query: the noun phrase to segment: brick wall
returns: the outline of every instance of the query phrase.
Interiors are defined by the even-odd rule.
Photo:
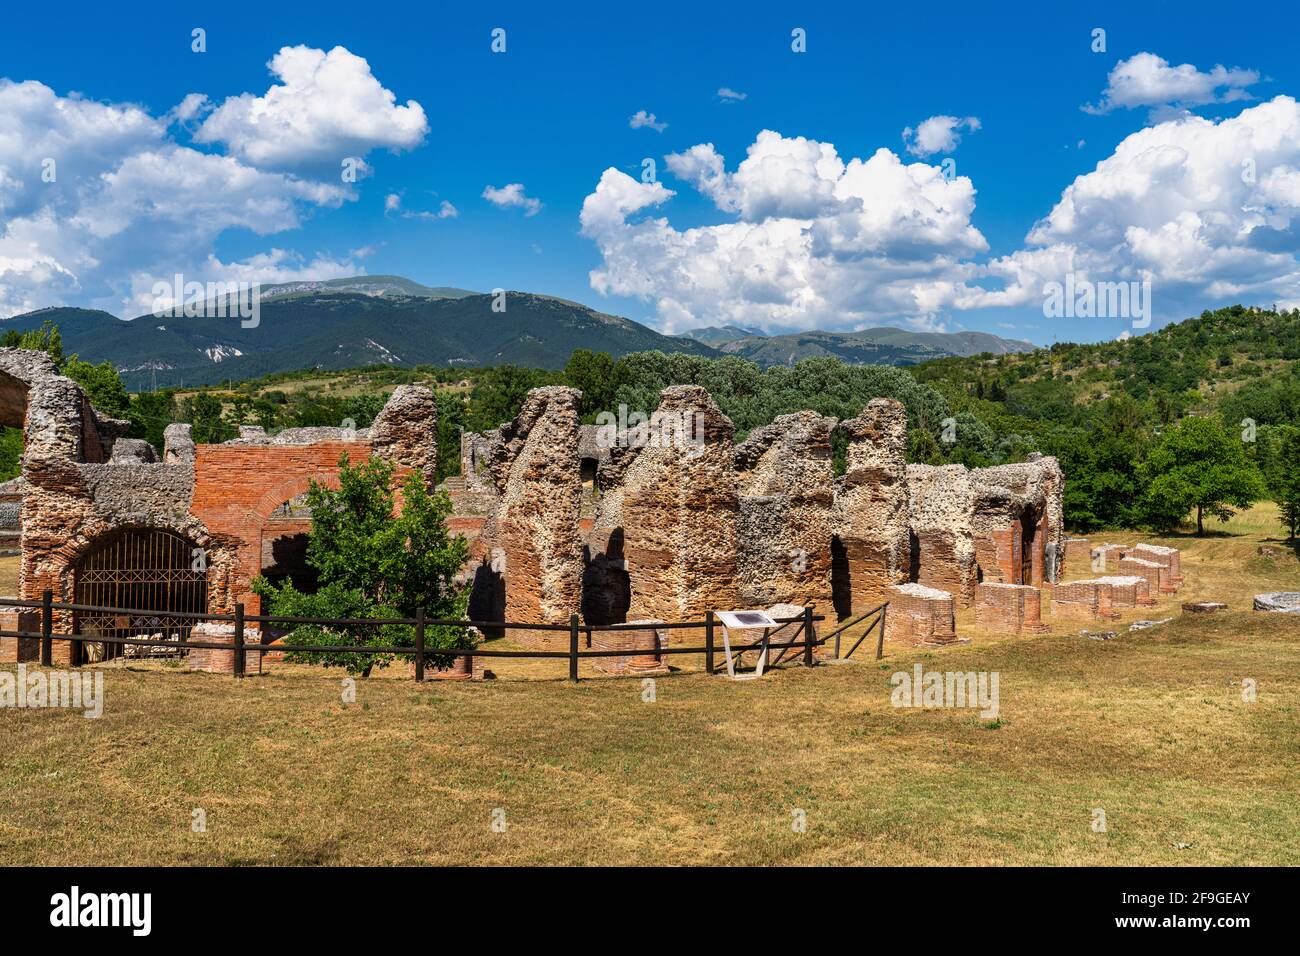
[[[1181,574],[1180,553],[1178,549],[1139,543],[1126,551],[1126,556],[1138,558],[1162,565],[1169,569],[1169,582],[1175,589],[1182,584],[1183,579]]]
[[[975,607],[977,625],[987,629],[1016,634],[1021,633],[1042,633],[1051,629],[1041,621],[1041,592],[1033,586],[985,582],[978,586]]]
[[[1145,578],[1138,576],[1113,576],[1096,579],[1111,586],[1112,602],[1114,606],[1135,606],[1150,605],[1156,603],[1154,598],[1150,596],[1149,584]]]
[[[1016,523],[1006,528],[998,529],[988,534],[976,538],[975,542],[977,562],[984,581],[993,583],[1020,584],[1023,536],[1020,525]]]
[[[236,559],[231,582],[229,608],[213,600],[211,610],[229,612],[235,602],[244,601],[250,613],[260,613],[260,600],[249,592],[249,583],[262,569],[263,539],[272,512],[284,502],[306,491],[311,480],[337,488],[337,465],[345,451],[355,464],[368,458],[371,450],[368,442],[328,441],[305,445],[197,445],[194,489],[190,512],[205,525],[213,537],[223,541],[234,551]]]
[[[911,644],[946,644],[956,641],[954,597],[951,593],[912,583],[889,587],[887,597],[890,602],[886,617],[886,640]]]
[[[1172,581],[1170,568],[1166,565],[1142,558],[1126,555],[1119,560],[1119,569],[1122,575],[1143,577],[1147,582],[1151,595],[1176,593],[1177,588]]]
[[[1086,580],[1058,584],[1052,589],[1051,610],[1053,615],[1078,619],[1106,621],[1116,619],[1119,615],[1113,611],[1112,588],[1110,584],[1096,580]]]
[[[235,652],[211,648],[193,648],[188,651],[188,665],[190,670],[233,675],[235,663]],[[234,625],[220,622],[199,622],[191,630],[189,640],[194,642],[234,644]],[[244,668],[246,674],[261,674],[262,651],[244,650]],[[245,626],[244,639],[246,644],[260,644],[261,638],[259,629]]]
[[[39,640],[34,638],[0,637],[0,663],[34,661],[39,658]],[[0,611],[0,630],[40,632],[40,611],[21,611],[17,609],[7,608]],[[52,648],[57,649],[60,642],[55,642]]]

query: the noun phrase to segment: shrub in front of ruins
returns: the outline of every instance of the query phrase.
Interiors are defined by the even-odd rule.
[[[384,647],[410,645],[413,639],[409,625],[374,625],[333,626],[299,625],[285,637],[286,660],[296,663],[306,663],[329,667],[345,667],[350,674],[366,677],[374,667],[384,668],[394,659],[392,654],[359,654],[343,652],[316,653],[292,651],[291,645]],[[397,608],[377,603],[358,590],[333,581],[311,594],[298,592],[289,581],[279,588],[259,577],[254,583],[254,588],[274,616],[340,619],[389,619],[402,617]]]
[[[462,536],[450,536],[445,526],[452,505],[445,493],[429,494],[421,474],[413,471],[400,483],[400,508],[393,487],[394,466],[378,458],[353,466],[345,453],[339,463],[339,487],[335,489],[313,482],[306,496],[313,523],[305,558],[318,571],[321,588],[313,595],[297,591],[290,581],[278,588],[261,577],[254,582],[254,592],[262,596],[273,616],[345,618],[411,618],[421,606],[429,619],[463,620],[470,590],[454,581],[467,556],[468,546]],[[414,629],[407,624],[325,630],[299,626],[286,638],[286,643],[409,646],[414,643]],[[471,649],[475,642],[465,627],[431,626],[425,628],[427,649]],[[391,655],[300,655],[327,666],[346,666],[351,673],[367,674],[372,666],[387,666]],[[449,655],[432,655],[433,666],[449,666],[454,659]]]

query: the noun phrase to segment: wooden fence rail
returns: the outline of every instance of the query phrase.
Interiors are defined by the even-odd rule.
[[[46,589],[40,601],[0,598],[0,606],[40,611],[40,631],[0,629],[0,637],[40,640],[40,665],[51,667],[53,641],[82,642],[184,650],[205,649],[234,651],[234,676],[244,677],[246,651],[265,652],[272,650],[299,653],[342,653],[380,655],[413,655],[416,681],[423,681],[428,656],[568,659],[568,680],[577,682],[580,659],[627,656],[637,653],[629,649],[600,650],[580,647],[580,635],[585,631],[590,645],[592,631],[644,630],[647,624],[582,625],[577,614],[572,614],[568,624],[554,624],[434,619],[426,617],[425,608],[418,608],[414,618],[372,619],[338,619],[245,615],[243,603],[236,604],[234,613],[167,612],[54,602],[52,592]],[[233,643],[53,633],[54,611],[144,616],[233,623]],[[249,622],[275,627],[304,625],[337,628],[401,625],[414,628],[414,645],[318,645],[250,643],[245,640],[245,627]],[[427,648],[426,629],[432,626],[447,626],[569,632],[568,650],[462,649]],[[882,656],[886,602],[860,615],[818,638],[812,624],[826,619],[806,606],[800,616],[773,618],[782,627],[798,623],[800,636],[785,642],[766,642],[769,650],[801,649],[805,666],[814,666],[814,649],[833,639],[838,659],[841,633],[873,616],[847,656],[851,655],[874,628],[881,630],[876,657]],[[706,633],[704,646],[657,647],[656,654],[704,654],[706,673],[715,674],[715,632],[718,625],[711,610],[703,620],[654,624],[653,629],[702,629]],[[733,653],[763,648],[762,640],[732,648]]]

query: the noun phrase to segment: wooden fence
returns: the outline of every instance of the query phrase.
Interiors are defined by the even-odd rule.
[[[369,619],[341,619],[247,615],[241,602],[232,613],[166,612],[54,602],[52,592],[46,589],[40,602],[0,597],[0,606],[40,612],[40,631],[0,629],[0,636],[40,641],[40,665],[51,666],[53,641],[96,643],[183,650],[196,649],[233,650],[235,677],[245,676],[245,652],[341,653],[414,656],[416,681],[424,681],[427,657],[483,657],[568,659],[568,680],[577,682],[579,660],[586,658],[635,656],[636,649],[591,650],[591,636],[594,631],[704,629],[705,639],[703,646],[659,647],[656,654],[704,654],[706,673],[715,674],[717,621],[712,610],[701,620],[650,625],[634,624],[593,625],[581,623],[577,614],[572,614],[568,624],[524,623],[436,619],[427,617],[422,607],[413,618]],[[164,640],[53,633],[53,612],[66,611],[83,614],[162,617],[194,622],[211,621],[233,624],[233,643],[186,640]],[[414,629],[414,644],[397,646],[271,644],[245,641],[246,624],[263,625],[275,629],[311,626],[336,629],[401,625]],[[495,649],[450,649],[426,647],[426,628],[443,626],[568,632],[569,650]],[[812,625],[825,619],[806,606],[800,616],[774,618],[781,628],[798,623],[795,640],[765,643],[769,651],[799,649],[806,667],[815,665],[814,649],[834,639],[835,658],[840,659],[841,635],[866,620],[867,626],[844,658],[848,660],[873,630],[879,630],[876,658],[881,658],[888,601],[840,625],[831,633],[818,638]],[[764,640],[730,648],[733,654],[763,648]],[[585,631],[587,648],[580,646]]]

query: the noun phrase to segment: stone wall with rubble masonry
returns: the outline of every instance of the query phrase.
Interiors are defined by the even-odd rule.
[[[599,452],[595,517],[581,517],[582,472],[579,392],[561,386],[532,390],[515,420],[462,443],[490,488],[491,507],[478,530],[466,579],[474,581],[476,619],[563,623],[578,608],[585,623],[675,621],[730,607],[815,604],[829,619],[898,598],[900,584],[949,593],[956,608],[972,604],[980,580],[1002,584],[1054,582],[1064,555],[1059,507],[1063,480],[1054,458],[991,469],[906,465],[907,413],[899,402],[876,398],[856,418],[842,422],[808,411],[783,416],[734,445],[734,426],[702,387],[667,387],[651,420]],[[163,528],[183,536],[206,553],[210,609],[221,612],[250,599],[247,586],[265,563],[264,531],[279,535],[296,519],[272,513],[316,481],[333,485],[342,453],[358,461],[373,453],[433,481],[436,464],[436,400],[424,386],[399,386],[369,429],[290,429],[271,437],[254,427],[224,445],[196,445],[186,424],[168,426],[161,456],[144,442],[123,438],[129,423],[106,419],[43,353],[0,348],[0,419],[24,426],[21,596],[32,599],[49,587],[60,601],[72,600],[76,561],[99,541],[118,528]],[[1021,581],[1014,533],[1032,520],[1042,554],[1035,557],[1034,582]],[[839,427],[847,439],[846,474],[832,475],[831,435]],[[691,434],[664,441],[685,420]],[[547,631],[524,636],[545,643]]]
[[[422,386],[399,386],[369,429],[293,429],[268,437],[258,429],[241,429],[241,437],[221,445],[194,444],[188,424],[169,425],[161,458],[147,442],[123,437],[130,424],[97,413],[78,384],[58,373],[50,356],[31,350],[0,348],[0,423],[24,428],[21,496],[19,598],[36,601],[48,588],[57,602],[73,602],[78,561],[114,532],[133,529],[163,529],[187,538],[202,555],[207,574],[209,611],[229,612],[239,600],[259,609],[247,587],[262,567],[262,532],[272,512],[287,500],[305,491],[312,480],[336,484],[339,456],[347,451],[356,461],[375,454],[394,462],[401,474],[418,469],[431,484],[436,463],[436,404],[433,392]],[[55,614],[55,631],[70,633],[73,622],[69,611]],[[71,644],[54,642],[55,663],[69,663]]]

